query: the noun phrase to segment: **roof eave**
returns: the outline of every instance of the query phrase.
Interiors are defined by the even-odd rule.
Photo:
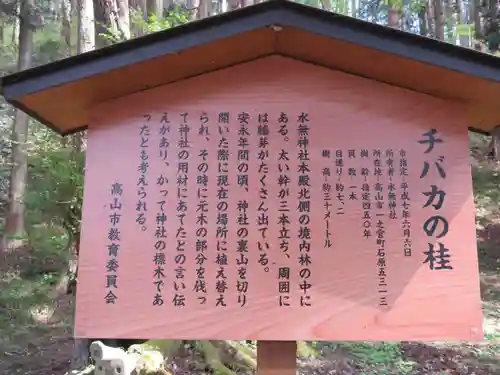
[[[458,47],[447,43],[336,14],[283,0],[271,0],[266,2],[187,24],[90,52],[3,77],[1,81],[4,96],[8,98],[18,98],[25,95],[86,78],[171,53],[177,53],[186,49],[263,27],[275,25],[290,26],[331,38],[341,40],[414,60],[485,79],[500,82],[500,65],[496,57],[470,49]]]

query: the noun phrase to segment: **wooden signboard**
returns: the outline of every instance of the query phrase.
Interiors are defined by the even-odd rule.
[[[476,340],[482,337],[473,198],[468,153],[467,126],[459,105],[440,99],[279,56],[272,56],[107,102],[92,109],[92,125],[89,130],[76,317],[76,337],[293,340]]]

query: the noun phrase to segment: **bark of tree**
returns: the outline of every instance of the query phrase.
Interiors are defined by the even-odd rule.
[[[61,281],[58,286],[57,293],[66,293],[76,295],[77,283],[77,279],[76,281],[78,270],[78,260],[80,236],[78,232],[72,240],[72,244],[70,248],[71,255],[68,267],[68,272]],[[73,342],[73,350],[70,367],[71,371],[80,370],[84,369],[89,365],[90,357],[89,349],[91,341],[90,339],[85,339],[75,338]]]
[[[62,28],[61,32],[66,44],[66,55],[69,56],[72,54],[71,35],[71,3],[67,0],[61,0],[61,12]]]
[[[108,29],[112,27],[113,23],[112,23],[110,14],[111,14],[110,4],[111,0],[94,0],[93,5],[94,16],[95,40],[95,47],[96,49],[104,47],[111,44],[108,39],[102,36],[108,34]]]
[[[148,17],[153,16],[161,16],[162,14],[162,8],[163,6],[162,1],[158,0],[146,0],[146,4],[147,14]]]
[[[185,6],[186,8],[189,12],[189,20],[192,21],[193,21],[200,17],[198,17],[198,13],[200,2],[200,0],[186,0],[185,2]],[[235,0],[237,1],[239,0]]]
[[[113,35],[121,40],[125,40],[130,38],[130,25],[128,4],[128,0],[94,0],[95,41],[95,48],[101,48],[111,44],[112,42],[103,35]]]
[[[121,36],[122,40],[127,40],[131,38],[130,29],[129,4],[129,0],[116,0],[116,16],[118,31]]]
[[[147,12],[147,7],[146,0],[129,0],[129,7],[131,11],[138,12],[141,16],[141,21],[146,21],[148,17]],[[133,23],[131,22],[130,28],[131,36],[135,38],[144,35],[144,31],[142,25],[143,24]]]
[[[355,18],[358,17],[358,9],[357,11],[358,1],[356,0],[351,0],[350,3],[351,3],[350,8],[350,16]]]
[[[458,23],[462,26],[468,24],[467,13],[466,15],[465,8],[466,10],[465,4],[463,0],[456,0],[456,7],[457,19]],[[459,45],[466,47],[470,46],[469,45],[470,36],[469,35],[465,35],[461,32],[459,35]]]
[[[77,0],[77,54],[84,53],[93,50],[95,45],[94,9],[92,0]],[[64,284],[60,286],[60,290],[67,293],[76,294],[76,282],[78,271],[78,262],[80,235],[78,231],[71,240],[70,249],[70,260],[68,266],[68,275],[65,275]],[[80,370],[86,368],[89,363],[89,352],[90,340],[86,339],[74,339],[73,354],[71,360],[71,370]],[[80,132],[72,136],[72,144],[74,152],[78,153],[82,151],[83,147],[83,133]],[[74,279],[69,279],[72,274]]]
[[[20,110],[16,110],[15,117],[12,128],[12,169],[10,177],[9,198],[9,207],[7,212],[4,236],[2,240],[2,248],[5,250],[14,250],[24,243],[15,237],[24,233],[24,198],[27,175],[27,163],[26,144],[28,129],[28,116]],[[19,22],[19,42],[18,71],[24,70],[30,67],[32,62],[33,46],[33,28],[30,22],[30,17],[33,13],[34,7],[34,0],[23,0],[20,5]]]
[[[240,0],[228,0],[228,11],[230,11],[238,9],[240,6]]]
[[[0,11],[0,44],[3,45],[4,45],[5,37],[5,32],[4,34],[5,26],[5,20],[3,19],[3,15]]]
[[[443,40],[445,39],[444,30],[444,8],[442,0],[433,0],[434,19],[435,31],[435,38],[440,39],[438,40]]]
[[[206,18],[210,16],[211,10],[211,1],[209,0],[199,0],[199,7],[197,15],[197,18],[200,19]]]
[[[331,11],[332,9],[332,4],[331,0],[321,0],[321,3],[324,10]]]
[[[18,29],[19,17],[16,17],[13,22],[12,28],[13,26],[13,28],[11,36],[11,45],[15,45],[16,43],[16,37],[18,33]],[[18,13],[19,9],[19,7],[16,3],[16,13]]]
[[[480,10],[481,4],[481,0],[474,0],[472,5],[473,7],[472,12],[473,10],[474,28],[474,49],[479,50],[483,49],[482,48],[481,40],[483,37],[483,27],[482,23]]]
[[[177,3],[173,0],[163,0],[162,3],[162,7],[164,12],[173,8],[176,4]],[[210,1],[209,3],[211,3]]]
[[[396,28],[400,28],[401,26],[401,13],[397,6],[395,1],[393,0],[389,0],[388,3],[388,26],[391,27]]]
[[[424,4],[419,10],[418,12],[419,28],[419,34],[425,36],[429,35],[428,34],[428,30],[427,19],[426,15],[427,15],[428,4]]]
[[[426,15],[427,32],[427,36],[431,37],[435,37],[434,8],[433,2],[432,0],[428,0],[427,4]]]

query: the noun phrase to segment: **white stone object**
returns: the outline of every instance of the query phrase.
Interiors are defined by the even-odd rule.
[[[100,341],[93,341],[90,346],[90,354],[92,358],[95,361],[105,360],[109,360],[117,358],[121,358],[125,355],[125,351],[120,348],[116,348],[107,346]]]

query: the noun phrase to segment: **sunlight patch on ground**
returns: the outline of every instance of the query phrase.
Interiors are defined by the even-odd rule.
[[[45,305],[40,305],[30,308],[30,315],[31,317],[36,323],[49,324],[54,313],[55,309],[55,307],[48,304],[43,304]]]

